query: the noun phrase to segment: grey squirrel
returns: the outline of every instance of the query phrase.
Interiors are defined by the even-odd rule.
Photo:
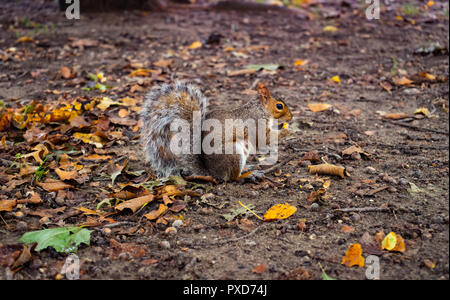
[[[283,101],[273,98],[262,82],[258,83],[258,97],[254,97],[243,104],[230,108],[221,108],[209,111],[207,107],[207,99],[196,86],[178,81],[174,85],[164,84],[155,88],[146,95],[141,114],[142,125],[141,138],[146,161],[155,172],[161,177],[172,175],[194,176],[210,176],[215,179],[227,181],[232,180],[239,180],[248,176],[249,172],[244,173],[244,168],[250,152],[250,147],[258,148],[255,132],[247,129],[241,132],[235,131],[230,134],[224,133],[220,140],[214,141],[210,146],[217,142],[217,146],[221,145],[221,151],[229,144],[236,151],[231,153],[224,151],[206,153],[202,147],[206,141],[209,131],[204,128],[207,123],[214,120],[219,127],[226,127],[227,120],[263,120],[264,128],[259,128],[269,135],[274,130],[286,129],[287,121],[292,120],[292,115],[288,107]],[[176,133],[171,126],[178,120],[183,120],[187,126],[188,135],[186,152],[180,153],[172,149]],[[200,126],[200,137],[189,139],[194,131],[194,125],[197,120]]]

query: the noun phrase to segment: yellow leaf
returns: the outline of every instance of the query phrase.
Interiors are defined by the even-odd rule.
[[[158,209],[156,210],[154,210],[149,213],[143,216],[145,217],[149,220],[153,220],[157,218],[163,214],[168,208],[168,207],[163,204],[160,204]]]
[[[334,76],[330,78],[330,80],[339,84],[340,84],[340,77],[338,76]]]
[[[196,41],[192,43],[188,48],[189,49],[196,49],[202,47],[202,45],[201,41]]]
[[[403,238],[399,235],[394,233],[395,232],[391,232],[387,235],[386,235],[382,242],[382,249],[384,249],[390,251],[395,251],[404,252],[405,250],[405,246]]]
[[[331,104],[321,103],[310,103],[309,105],[308,103],[308,108],[313,112],[319,112],[327,110],[332,106]]]
[[[323,29],[324,32],[334,32],[338,30],[338,28],[334,26],[325,26]]]
[[[356,243],[351,245],[350,246],[346,252],[346,253],[341,262],[341,264],[345,264],[347,267],[351,267],[355,265],[356,265],[360,267],[364,267],[365,260],[362,256],[362,250],[361,245]]]
[[[397,15],[396,18],[396,20],[402,21],[403,19],[403,17],[399,15]]]
[[[308,63],[308,60],[303,60],[299,59],[294,62],[294,66],[302,66]]]
[[[19,43],[30,42],[34,42],[34,39],[32,37],[24,36],[19,38],[15,41]]]
[[[264,220],[267,221],[278,219],[283,219],[287,218],[297,211],[296,207],[288,204],[284,204],[277,204],[272,207],[269,210],[268,209],[264,215]]]
[[[396,85],[409,85],[413,83],[414,82],[405,77],[400,77],[402,78],[397,78],[393,80]]]
[[[427,2],[427,6],[430,7],[434,5],[435,3],[435,2],[431,0]]]
[[[94,145],[98,148],[102,148],[104,143],[103,139],[99,136],[92,134],[86,134],[77,132],[73,134],[73,137],[81,140],[85,143]]]
[[[122,103],[113,100],[108,97],[103,97],[99,104],[97,104],[97,107],[102,111],[104,111],[112,105],[119,105]]]
[[[428,117],[432,115],[430,114],[429,110],[426,107],[422,107],[420,108],[415,110],[414,113],[415,114],[422,114]]]

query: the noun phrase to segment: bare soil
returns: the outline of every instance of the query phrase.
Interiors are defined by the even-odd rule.
[[[321,279],[320,264],[329,276],[339,279],[366,279],[366,267],[348,267],[340,263],[350,244],[359,243],[366,232],[372,236],[381,231],[399,233],[405,240],[405,253],[363,248],[363,256],[376,255],[380,258],[380,279],[449,279],[449,161],[448,2],[439,0],[428,10],[424,1],[408,1],[421,10],[419,14],[409,15],[404,12],[404,1],[397,1],[381,11],[380,20],[367,20],[360,1],[323,1],[305,8],[307,18],[277,13],[198,11],[185,10],[171,13],[133,11],[120,13],[82,14],[81,20],[67,20],[55,4],[20,1],[0,4],[0,50],[15,49],[18,59],[0,60],[0,97],[7,107],[20,107],[36,99],[48,104],[62,96],[51,91],[58,90],[68,98],[108,96],[115,100],[128,96],[142,103],[143,96],[156,84],[177,79],[189,80],[201,87],[213,106],[231,105],[238,106],[249,98],[257,80],[264,81],[274,95],[284,99],[296,116],[290,127],[292,133],[280,144],[279,161],[289,159],[262,182],[202,183],[208,190],[196,188],[207,197],[185,197],[188,204],[178,215],[184,216],[183,226],[174,234],[164,233],[168,226],[147,220],[143,215],[158,207],[159,203],[152,203],[135,213],[124,212],[111,216],[120,225],[113,227],[93,226],[90,246],[81,245],[77,253],[81,261],[81,279]],[[72,189],[73,197],[60,204],[54,201],[54,195],[28,183],[7,191],[2,187],[3,199],[12,199],[32,189],[39,192],[44,202],[38,206],[26,205],[31,209],[54,209],[64,205],[67,213],[75,207],[95,208],[113,189],[110,177],[103,175],[108,163],[103,161],[90,175],[88,180]],[[50,249],[32,253],[33,259],[12,275],[14,279],[53,279],[58,277],[67,255]],[[21,219],[12,214],[18,210],[0,213],[0,247],[15,244],[23,233],[44,228],[38,216],[26,215]],[[128,137],[126,141],[109,145],[106,152],[130,157],[129,171],[143,170],[138,140],[139,134],[125,125],[115,124],[114,128]],[[290,218],[263,223],[250,213],[239,214],[229,222],[223,216],[241,207],[238,200],[260,215],[277,203],[289,203],[298,209]],[[308,161],[300,161],[304,154],[315,150],[325,162],[344,166],[350,175],[345,177],[308,174]],[[99,90],[85,91],[81,79],[89,73],[103,72],[112,88],[102,94]],[[158,77],[129,77],[130,71],[140,64],[145,69],[155,68],[152,63],[168,59],[173,61]],[[226,72],[242,69],[249,64],[277,64],[282,67],[274,71],[261,70],[249,75],[228,76]],[[313,205],[308,199],[311,191],[320,189],[326,180],[331,180],[324,199]],[[57,224],[50,222],[47,227],[78,225],[86,220],[79,213]],[[323,112],[310,112],[308,104],[317,102],[332,104],[332,108]],[[59,76],[62,65],[76,70],[77,77],[68,80]],[[433,53],[417,53],[418,49],[437,42],[444,48]],[[12,161],[19,148],[1,149],[1,159]],[[94,46],[73,47],[73,38],[99,41]],[[393,120],[382,117],[382,113],[409,113],[407,119]],[[341,152],[351,146],[359,146],[365,152],[346,156]],[[395,78],[406,77],[414,81],[411,85],[395,85]],[[222,35],[218,43],[205,43],[212,33]],[[20,36],[32,36],[35,42],[27,43],[16,42]],[[203,41],[203,47],[191,50],[187,49],[194,41]],[[420,107],[426,107],[432,115],[413,114]],[[121,174],[115,184],[128,183],[130,178]],[[416,75],[423,72],[437,76],[432,80]],[[268,268],[261,274],[252,269],[262,264]],[[336,26],[337,32],[323,31],[324,26]],[[298,59],[308,60],[304,66],[293,66]],[[109,117],[117,113],[119,107],[109,107]],[[0,132],[8,140],[18,134]],[[357,211],[366,207],[383,209],[377,211]],[[132,111],[130,117],[137,121],[139,113]],[[332,76],[339,76],[340,83],[330,81]],[[1,268],[0,280],[8,277]],[[58,178],[52,170],[46,177]],[[350,212],[338,211],[344,208],[355,209]],[[258,165],[255,157],[249,164]],[[43,72],[33,77],[31,72]],[[2,165],[3,173],[9,167]]]

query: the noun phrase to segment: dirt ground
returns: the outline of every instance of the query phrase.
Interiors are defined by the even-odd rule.
[[[182,216],[184,224],[173,231],[166,231],[173,221],[170,217],[167,225],[146,219],[144,215],[157,208],[162,201],[154,201],[134,213],[124,210],[108,217],[117,222],[88,227],[92,231],[90,245],[81,245],[76,253],[81,263],[80,279],[321,279],[323,272],[336,279],[366,279],[366,267],[347,267],[340,262],[351,244],[363,244],[363,256],[375,255],[379,258],[381,279],[449,279],[449,226],[448,107],[449,33],[448,1],[436,1],[428,7],[426,1],[395,1],[382,9],[379,20],[367,20],[360,1],[319,1],[304,7],[304,16],[260,12],[184,11],[161,13],[135,11],[120,13],[82,14],[80,20],[67,20],[55,4],[36,1],[11,1],[0,5],[0,98],[7,108],[19,108],[36,100],[46,104],[83,97],[87,99],[106,96],[115,101],[128,97],[135,99],[139,108],[144,96],[154,85],[179,79],[190,81],[201,87],[212,106],[239,105],[254,95],[257,80],[264,81],[273,94],[285,100],[294,114],[290,134],[279,146],[279,162],[284,162],[261,182],[206,184],[192,188],[205,197],[176,197],[188,205],[175,216]],[[30,191],[37,191],[43,200],[41,204],[22,204],[10,211],[0,211],[0,257],[4,262],[13,249],[21,249],[17,240],[26,232],[46,228],[81,225],[88,218],[75,207],[92,209],[127,182],[142,183],[146,175],[120,174],[112,186],[107,160],[94,164],[84,181],[67,180],[72,186],[63,199],[54,200],[56,194],[31,183],[31,176],[13,178],[27,181],[14,187],[2,179],[1,200],[20,199]],[[130,110],[125,122],[117,119],[121,107],[112,105],[103,112],[111,121],[109,130],[122,132],[97,154],[112,156],[117,164],[129,157],[128,172],[144,170],[139,147],[139,132],[131,129],[138,123],[138,109]],[[49,248],[39,252],[31,251],[32,258],[12,274],[3,262],[0,279],[58,279],[67,255]],[[2,174],[18,174],[19,170],[8,166],[18,152],[29,153],[36,144],[23,139],[24,130],[12,128],[2,132],[1,169]],[[302,159],[306,152],[316,151],[323,161],[345,167],[350,176],[311,175],[307,165],[317,163]],[[405,243],[405,252],[381,250],[368,244],[367,239],[380,232],[401,234]],[[264,222],[242,209],[239,200],[260,216],[275,204],[288,203],[298,210],[287,219]],[[87,74],[103,72],[108,87],[104,93],[96,89],[82,90],[89,80]],[[250,64],[278,64],[279,68],[238,75],[232,73]],[[75,142],[68,129],[66,147],[89,154],[94,153],[94,145]],[[129,76],[136,69],[160,70],[151,76]],[[326,111],[314,112],[307,106],[312,103],[332,104]],[[327,180],[329,184],[321,198],[311,199],[311,192],[319,190]],[[46,220],[29,212],[46,210],[52,212]],[[96,120],[99,115],[97,109],[84,115],[87,120]],[[61,67],[68,67],[73,75],[62,77]],[[53,168],[44,178],[58,178]],[[61,130],[55,123],[41,127]],[[32,37],[32,42],[20,41],[20,37]],[[113,212],[113,208],[104,205],[100,209]],[[351,146],[358,150],[342,153]],[[195,48],[195,41],[202,41],[201,47]],[[258,165],[254,157],[249,164]],[[406,85],[405,77],[413,82]],[[429,111],[416,112],[423,107]],[[339,83],[331,80],[339,76]]]

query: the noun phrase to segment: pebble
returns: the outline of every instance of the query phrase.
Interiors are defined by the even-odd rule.
[[[316,233],[315,235],[314,233],[310,235],[309,238],[311,240],[315,240],[317,236],[316,237]]]
[[[390,176],[386,174],[385,174],[382,179],[386,182],[394,184],[397,184],[397,180]]]
[[[399,181],[399,183],[403,185],[407,185],[409,182],[408,180],[404,178],[400,178]]]
[[[167,234],[175,235],[177,233],[177,229],[174,227],[168,227],[165,231],[166,235]]]
[[[28,224],[24,221],[19,221],[16,225],[16,230],[23,231],[27,231],[28,227]]]
[[[165,240],[164,240],[160,242],[160,247],[164,249],[170,249],[170,247],[171,247],[169,242]]]
[[[177,228],[181,227],[182,225],[183,227],[183,221],[178,219],[179,220],[175,220],[172,224],[172,227]]]
[[[313,211],[318,211],[320,208],[319,204],[315,203],[312,203],[310,207],[310,210]]]
[[[361,216],[359,214],[355,213],[351,215],[351,219],[356,222],[360,221],[361,220]]]
[[[377,174],[377,170],[375,168],[368,166],[369,167],[364,168],[364,172],[368,174]]]
[[[432,217],[432,222],[438,224],[444,224],[446,223],[444,217],[443,217],[439,215]]]

